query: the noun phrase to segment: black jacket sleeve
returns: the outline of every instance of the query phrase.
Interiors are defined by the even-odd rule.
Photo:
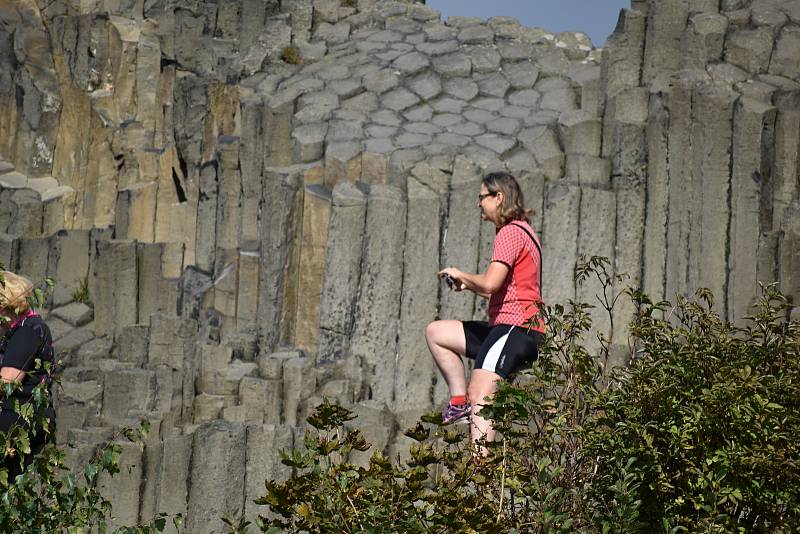
[[[16,329],[11,335],[1,360],[1,367],[11,367],[27,371],[34,367],[36,355],[44,340],[42,335],[38,335],[37,330],[42,334],[41,329],[37,329],[32,325],[25,324]]]

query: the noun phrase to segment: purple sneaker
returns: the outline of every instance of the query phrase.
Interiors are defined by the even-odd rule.
[[[471,413],[472,407],[471,403],[467,402],[465,404],[459,405],[453,405],[449,403],[447,407],[442,413],[442,420],[443,424],[457,424],[470,422],[469,420]]]

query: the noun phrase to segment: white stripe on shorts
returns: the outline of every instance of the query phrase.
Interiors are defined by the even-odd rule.
[[[487,353],[482,364],[481,369],[496,373],[497,363],[502,353],[503,349],[510,334],[514,327],[513,325],[507,333],[498,339],[492,346]]]

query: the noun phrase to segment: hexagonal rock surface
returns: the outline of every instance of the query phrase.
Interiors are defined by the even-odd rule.
[[[568,68],[597,64],[589,55],[592,46],[585,34],[550,34],[545,31],[525,29],[512,19],[493,19],[489,22],[471,18],[452,17],[444,24],[436,11],[423,6],[377,1],[374,11],[368,11],[370,23],[351,30],[350,41],[340,39],[345,31],[329,25],[312,37],[326,44],[329,53],[319,61],[302,67],[279,83],[277,91],[302,92],[294,119],[296,123],[307,124],[293,134],[295,164],[324,158],[333,143],[358,143],[363,150],[388,156],[395,151],[419,148],[438,153],[467,153],[473,148],[491,160],[507,157],[520,142],[529,143],[530,134],[521,142],[516,137],[523,128],[545,124],[557,124],[559,115],[577,108],[581,85],[595,81],[600,71],[579,83],[570,79]],[[541,156],[532,160],[552,173],[563,167],[557,140],[547,137],[547,147],[528,148]],[[337,118],[336,108],[356,114],[347,119]],[[326,134],[317,123],[332,117]],[[359,84],[346,83],[358,76]]]

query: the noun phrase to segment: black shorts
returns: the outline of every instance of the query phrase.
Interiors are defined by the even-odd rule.
[[[487,322],[479,321],[463,321],[466,343],[466,357],[475,360],[475,369],[483,369],[497,374],[507,380],[515,373],[523,369],[529,368],[538,356],[538,346],[543,340],[543,335],[539,332],[522,327],[501,324],[489,326]]]

